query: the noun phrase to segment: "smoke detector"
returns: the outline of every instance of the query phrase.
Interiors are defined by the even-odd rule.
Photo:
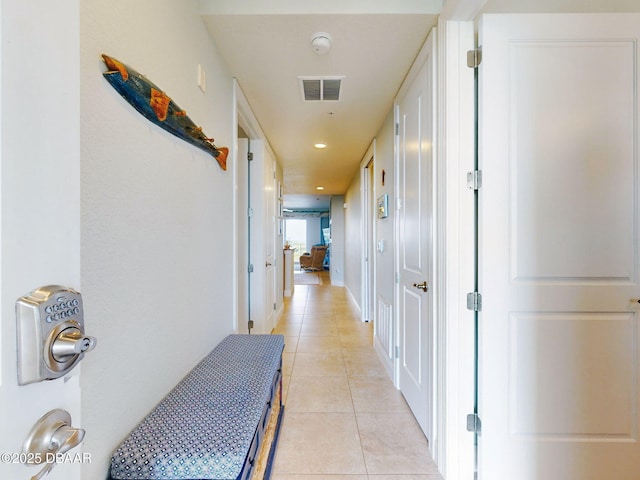
[[[331,36],[327,33],[323,32],[318,32],[313,35],[311,39],[311,44],[313,49],[315,53],[319,55],[323,55],[327,53],[330,49],[332,44],[332,40]]]

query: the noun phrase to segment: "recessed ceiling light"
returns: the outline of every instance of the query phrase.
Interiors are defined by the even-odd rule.
[[[317,143],[313,146],[318,149],[323,149],[327,147],[327,145],[323,143]]]
[[[317,185],[316,190],[324,190],[324,187],[322,186],[318,186]]]

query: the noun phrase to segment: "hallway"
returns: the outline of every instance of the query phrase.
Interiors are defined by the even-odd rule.
[[[320,272],[321,285],[296,285],[293,296],[285,299],[285,312],[274,332],[285,335],[283,399],[285,413],[272,475],[272,480],[332,479],[369,480],[442,480],[427,450],[427,442],[399,391],[394,388],[372,346],[372,324],[360,322],[344,288],[331,286],[328,272]]]

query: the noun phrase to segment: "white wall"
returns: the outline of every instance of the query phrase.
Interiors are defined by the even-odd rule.
[[[395,178],[394,155],[394,115],[391,109],[376,136],[376,149],[373,178],[374,184],[375,200],[381,195],[386,193],[389,199],[388,210],[388,217],[383,219],[375,219],[376,243],[381,240],[385,243],[384,252],[375,251],[376,265],[375,275],[376,291],[372,293],[374,300],[382,296],[386,303],[393,304],[395,284],[393,272],[395,272],[394,255],[395,229]],[[362,269],[363,244],[362,219],[365,212],[361,194],[362,184],[361,173],[359,169],[354,176],[345,196],[346,207],[345,212],[345,249],[348,253],[345,257],[344,283],[353,298],[361,309]],[[385,184],[382,186],[382,170],[385,170]]]
[[[361,265],[363,253],[362,217],[364,213],[362,208],[361,191],[361,181],[360,172],[358,171],[348,189],[345,196],[345,202],[347,206],[344,213],[345,217],[344,223],[345,235],[345,249],[344,282],[345,286],[360,309],[362,309],[361,301],[362,281],[362,276]]]
[[[332,195],[330,204],[331,226],[330,270],[331,281],[332,285],[340,286],[344,286],[345,254],[345,221],[344,196],[340,195]]]
[[[81,98],[82,282],[88,328],[98,339],[98,346],[84,366],[82,378],[83,427],[87,430],[84,451],[92,453],[92,464],[83,465],[83,479],[105,479],[111,453],[124,436],[177,382],[233,328],[233,252],[231,228],[234,222],[232,164],[225,173],[211,156],[174,137],[147,121],[122,99],[102,77],[104,68],[100,55],[105,52],[141,72],[168,93],[219,146],[231,146],[235,133],[233,118],[232,78],[214,47],[199,16],[197,0],[143,0],[114,0],[107,2],[81,2]],[[196,84],[197,64],[202,64],[207,76],[207,93],[201,92]]]
[[[375,190],[376,198],[386,193],[388,197],[388,217],[383,219],[376,219],[376,242],[384,241],[384,252],[376,251],[376,291],[374,297],[382,296],[387,303],[394,303],[395,279],[393,273],[395,269],[394,251],[395,247],[395,228],[396,214],[394,152],[394,114],[391,110],[376,137],[376,155],[374,167]],[[382,173],[383,169],[385,173],[385,182],[382,186]]]
[[[321,219],[318,217],[306,217],[306,237],[307,251],[310,252],[312,246],[321,243],[322,238],[321,231]]]

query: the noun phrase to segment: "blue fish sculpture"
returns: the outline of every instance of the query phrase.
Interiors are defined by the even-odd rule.
[[[110,56],[101,54],[108,70],[102,74],[115,90],[142,115],[153,123],[181,139],[211,154],[217,161],[222,169],[226,170],[228,148],[215,146],[213,138],[209,138],[202,132],[202,128],[195,125],[182,109],[158,87],[135,70]]]

